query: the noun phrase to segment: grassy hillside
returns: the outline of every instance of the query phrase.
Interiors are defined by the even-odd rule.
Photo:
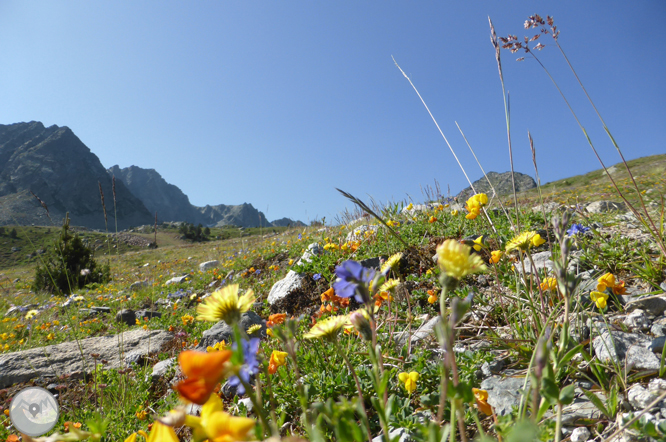
[[[573,204],[604,199],[611,199],[618,200],[619,196],[604,170],[600,168],[586,174],[574,176],[543,184],[541,188],[545,200]],[[640,189],[650,200],[658,198],[666,193],[666,153],[632,160],[627,163]],[[629,200],[633,202],[637,201],[636,191],[623,163],[618,163],[607,167],[614,181]],[[538,202],[538,189],[533,189],[518,195],[521,200],[527,202]]]

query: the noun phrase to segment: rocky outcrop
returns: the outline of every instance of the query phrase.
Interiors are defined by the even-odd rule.
[[[487,176],[498,195],[507,195],[513,193],[513,188],[511,172],[500,173],[494,172],[488,172]],[[533,178],[528,175],[518,172],[514,172],[515,183],[517,192],[525,191],[536,187],[536,183]],[[485,193],[491,196],[493,192],[485,177],[483,177],[472,183],[476,193]],[[470,186],[460,192],[457,196],[462,203],[475,193]]]
[[[157,213],[158,222],[167,221],[182,221],[195,224],[199,223],[200,213],[190,202],[188,197],[176,186],[165,181],[160,174],[153,169],[145,169],[135,166],[126,167],[121,169],[117,164],[107,170],[117,180],[121,180],[134,196],[141,200],[151,214]]]
[[[38,196],[47,206],[53,223],[60,224],[68,211],[72,225],[105,229],[105,220],[99,190],[99,182],[104,192],[109,229],[115,228],[114,213],[117,213],[118,229],[124,229],[131,226],[151,223],[152,217],[142,202],[138,199],[120,182],[116,182],[116,211],[113,204],[112,180],[95,154],[68,128],[54,125],[47,128],[40,122],[0,125],[0,225],[15,224],[51,224],[45,210],[30,192]]]
[[[208,227],[232,225],[240,227],[263,227],[297,225],[305,225],[299,221],[295,222],[287,218],[279,219],[277,224],[270,223],[263,213],[254,208],[251,204],[246,203],[239,205],[207,205],[203,207],[198,207],[191,204],[188,197],[176,186],[165,181],[160,174],[153,169],[146,169],[135,166],[123,168],[116,165],[108,170],[109,174],[122,181],[129,190],[140,200],[153,215],[157,213],[158,222],[188,222],[196,225],[201,224]]]

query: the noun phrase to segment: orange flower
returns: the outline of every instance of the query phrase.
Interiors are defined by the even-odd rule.
[[[270,358],[268,370],[269,374],[276,374],[278,367],[286,364],[286,358],[289,353],[276,350],[273,350]]]
[[[275,325],[281,324],[285,321],[286,317],[286,313],[279,313],[271,315],[270,315],[266,324],[267,327],[271,327]]]
[[[437,221],[437,218],[435,216],[431,216],[428,221],[429,223],[433,223]]]
[[[187,378],[173,387],[185,399],[199,405],[203,405],[209,398],[212,392],[224,375],[225,371],[225,364],[231,357],[232,352],[228,350],[223,350],[209,353],[189,350],[182,352],[179,356],[179,362],[182,371]]]
[[[492,415],[492,407],[487,403],[488,397],[488,392],[485,390],[481,390],[474,387],[472,390],[475,397],[476,405],[478,409],[487,415]]]
[[[432,304],[436,303],[438,300],[438,298],[434,290],[428,290],[427,293],[429,295],[428,300],[429,303]]]

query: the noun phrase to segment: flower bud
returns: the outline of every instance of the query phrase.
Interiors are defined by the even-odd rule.
[[[350,316],[350,320],[353,326],[366,341],[372,341],[372,328],[369,319],[360,311],[354,311]]]

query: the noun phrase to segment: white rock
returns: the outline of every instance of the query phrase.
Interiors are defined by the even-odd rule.
[[[589,430],[585,427],[579,427],[575,429],[574,429],[571,434],[570,439],[571,442],[582,442],[586,441],[590,438],[591,434]]]
[[[636,309],[626,316],[623,322],[627,327],[633,331],[645,331],[649,330],[651,325],[651,321],[647,317],[644,311],[640,309]]]
[[[629,402],[635,410],[639,411],[645,409],[653,400],[657,398],[656,394],[647,390],[639,384],[635,384],[629,389],[627,393],[627,397]]]
[[[199,270],[203,272],[216,268],[220,265],[218,260],[213,260],[211,261],[204,262],[200,264],[199,265]]]
[[[290,269],[285,278],[275,283],[271,289],[267,299],[269,305],[273,305],[287,296],[293,291],[301,287],[304,276]]]
[[[189,275],[182,275],[184,276],[174,277],[172,278],[165,283],[165,285],[178,284],[186,281],[189,279]]]
[[[253,404],[251,399],[249,398],[244,398],[239,400],[239,403],[242,403],[245,407],[248,413],[252,411],[253,409]]]
[[[351,241],[355,241],[365,239],[366,232],[372,232],[373,234],[377,232],[379,227],[376,225],[363,225],[356,228],[351,232],[347,235],[346,240],[347,242]]]

